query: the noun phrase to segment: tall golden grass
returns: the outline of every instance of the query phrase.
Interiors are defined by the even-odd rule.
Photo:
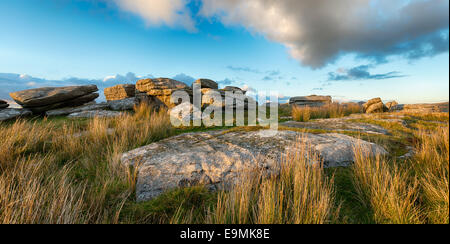
[[[24,121],[18,121],[10,125],[1,127],[0,132],[0,193],[0,223],[117,223],[121,207],[133,191],[133,182],[132,175],[127,174],[127,170],[119,163],[119,156],[125,151],[146,144],[163,137],[167,137],[172,129],[166,111],[153,112],[145,104],[136,109],[135,115],[125,114],[113,119],[94,118],[88,122],[86,128],[81,128],[75,123],[64,124],[61,128],[51,123],[32,123]]]
[[[424,217],[428,223],[436,223],[449,224],[449,136],[449,126],[446,127],[441,127],[432,132],[426,130],[422,130],[417,133],[417,137],[419,140],[415,148],[415,155],[411,162],[420,187],[421,199],[423,206]]]
[[[353,168],[353,181],[359,200],[373,211],[373,218],[376,223],[403,224],[429,223],[436,224],[449,224],[449,129],[448,125],[434,130],[419,130],[415,136],[420,140],[416,143],[414,156],[408,160],[394,161],[379,157],[372,157],[360,148],[355,146],[355,164]]]
[[[299,145],[298,153],[290,154],[283,160],[278,172],[272,175],[260,170],[251,171],[244,175],[230,190],[219,192],[217,203],[211,209],[205,209],[206,213],[202,223],[219,224],[318,224],[331,223],[337,215],[338,207],[335,202],[333,179],[326,176],[320,162],[320,158],[304,145]],[[175,214],[172,223],[194,223],[199,220],[194,219],[191,214]]]
[[[318,107],[301,106],[293,105],[292,110],[292,116],[295,121],[306,122],[310,121],[312,119],[317,119],[336,118],[348,116],[348,115],[357,113],[361,113],[362,109],[360,105],[356,103],[347,103],[343,104],[339,103],[334,103]]]
[[[405,170],[400,169],[397,164],[389,165],[386,159],[379,157],[373,157],[356,145],[355,150],[355,163],[353,167],[353,180],[356,191],[361,202],[373,211],[373,218],[376,223],[387,224],[416,224],[421,223],[420,214],[420,209],[416,206],[416,202],[418,195],[418,186],[416,178],[411,179]]]
[[[135,109],[135,113],[108,119],[96,118],[82,122],[78,121],[59,123],[52,120],[45,121],[19,121],[0,125],[0,223],[134,223],[133,214],[123,217],[123,207],[133,202],[136,172],[120,164],[120,155],[124,152],[174,134],[166,111],[155,112],[145,104]],[[285,156],[277,174],[269,175],[261,171],[253,171],[245,175],[231,190],[218,192],[216,196],[204,189],[200,191],[202,196],[196,200],[196,188],[188,191],[193,203],[181,203],[177,212],[159,220],[158,216],[150,218],[163,223],[271,224],[300,223],[335,223],[341,219],[339,208],[340,203],[335,196],[336,184],[319,164],[310,165],[321,160],[305,145],[298,145],[297,153]],[[355,151],[355,163],[349,176],[356,191],[354,196],[369,209],[374,223],[449,223],[449,123],[440,122],[435,126],[414,131],[415,155],[408,159],[397,159],[372,156],[356,146]],[[424,119],[444,121],[448,115],[423,115]],[[177,201],[172,201],[172,209],[179,205]],[[323,112],[327,116],[339,113]],[[182,193],[178,198],[186,199]],[[159,203],[164,204],[164,199],[160,199]],[[421,120],[418,114],[414,119]],[[146,208],[142,208],[144,217]],[[165,206],[155,206],[159,209]]]

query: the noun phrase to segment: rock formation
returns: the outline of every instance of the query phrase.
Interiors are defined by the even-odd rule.
[[[294,97],[290,98],[289,103],[290,104],[292,105],[303,106],[318,107],[330,104],[332,103],[332,99],[331,96],[322,96],[313,95],[309,96],[304,96]]]
[[[383,103],[381,99],[382,98],[375,98],[370,100],[363,105],[363,110],[364,112],[369,114],[372,113],[380,113],[385,112],[388,110],[386,106]]]
[[[396,101],[392,101],[385,104],[385,105],[389,112],[390,111],[394,111],[396,107],[398,104]]]
[[[201,85],[201,88],[205,88],[218,89],[218,85],[215,81],[208,79],[200,79],[196,80],[193,84],[193,85],[196,84]]]
[[[147,79],[139,80],[136,85],[136,89],[137,89],[139,93],[144,93],[148,95],[156,98],[165,105],[169,108],[175,107],[178,103],[172,103],[171,98],[172,94],[176,91],[182,90],[187,92],[192,97],[192,89],[185,84],[181,82],[172,79],[164,78],[158,78],[156,79]],[[142,94],[138,95],[142,97]]]
[[[16,119],[16,118],[28,116],[32,115],[32,113],[30,110],[26,109],[4,108],[6,109],[0,109],[0,121],[4,121],[12,119]]]
[[[345,166],[350,164],[354,160],[353,145],[360,145],[362,149],[377,155],[387,154],[386,150],[375,144],[340,134],[322,134],[318,135],[291,131],[279,131],[274,136],[273,131],[263,130],[248,132],[233,132],[215,131],[195,133],[189,133],[166,139],[131,151],[122,155],[122,164],[137,166],[138,173],[136,194],[138,202],[152,199],[167,190],[182,186],[201,184],[219,188],[233,185],[245,171],[257,168],[263,168],[270,172],[277,170],[286,152],[293,152],[300,149],[295,147],[296,143],[301,142],[309,144],[322,158],[326,167]]]
[[[52,87],[47,87],[20,91],[18,92],[10,93],[10,96],[21,106],[28,109],[37,114],[40,113],[58,108],[79,106],[92,101],[98,98],[99,94],[95,93],[99,89],[94,85],[89,85],[87,86]]]
[[[107,100],[108,101],[112,101],[121,100],[133,97],[135,97],[136,90],[136,86],[132,84],[120,84],[122,85],[118,85],[104,89],[104,93]]]
[[[6,101],[0,100],[0,109],[3,109],[9,107],[9,105]]]
[[[224,88],[219,90],[222,91],[228,91],[237,92],[241,92],[245,95],[246,93],[247,92],[238,87],[231,86],[227,86]]]

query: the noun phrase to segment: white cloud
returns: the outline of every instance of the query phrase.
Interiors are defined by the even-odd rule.
[[[191,16],[190,10],[187,6],[188,0],[114,0],[119,7],[124,10],[138,15],[144,19],[149,26],[153,26],[166,25],[172,27],[176,27],[180,26],[190,31],[195,32],[196,30],[195,24]]]

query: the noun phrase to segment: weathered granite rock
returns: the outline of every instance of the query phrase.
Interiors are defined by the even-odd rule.
[[[142,92],[146,92],[151,91],[157,89],[161,90],[168,89],[184,89],[189,88],[185,83],[171,79],[167,78],[157,78],[153,79],[145,79],[139,80],[136,84],[136,89]]]
[[[293,104],[299,106],[303,106],[318,107],[330,104],[332,103],[332,99],[331,96],[322,96],[312,95],[310,96],[304,96],[294,97],[290,98],[289,103],[289,104]]]
[[[0,109],[3,109],[9,107],[9,105],[6,101],[0,100]]]
[[[136,91],[136,99],[138,104],[146,103],[149,106],[157,111],[161,109],[167,109],[167,106],[159,99],[157,97],[148,95],[147,93]]]
[[[107,103],[110,108],[111,109],[115,111],[122,111],[129,110],[133,110],[135,106],[139,104],[139,102],[137,98],[133,97],[129,98],[128,98],[120,100],[108,101]]]
[[[201,85],[201,88],[205,88],[218,89],[218,85],[215,81],[208,79],[199,79],[197,80],[193,83],[194,84],[192,85],[197,84]]]
[[[47,111],[56,109],[60,108],[71,107],[76,107],[89,103],[93,102],[95,99],[99,97],[99,93],[92,93],[77,98],[59,103],[38,107],[26,107],[30,110],[35,114],[41,114]]]
[[[24,107],[28,108],[37,107],[42,107],[62,103],[66,103],[67,101],[76,100],[76,98],[82,97],[95,92],[99,90],[96,85],[89,85],[87,86],[80,86],[58,87],[48,87],[33,89],[26,90],[10,93],[10,95],[16,102]]]
[[[224,88],[219,90],[224,91],[240,92],[241,92],[245,95],[247,91],[245,91],[238,87],[231,86],[227,86]]]
[[[109,105],[106,103],[98,103],[100,104],[94,103],[89,103],[84,105],[76,107],[69,107],[52,110],[46,112],[45,115],[49,117],[54,116],[63,116],[79,112],[86,111],[104,110],[109,108]]]
[[[393,111],[397,108],[395,107],[399,104],[395,101],[392,101],[385,104],[385,105],[388,110],[389,111]]]
[[[214,99],[215,95],[213,95],[213,93],[220,94],[221,98],[222,107],[225,108],[226,106],[226,101],[225,97],[226,95],[226,91],[222,89],[219,90],[210,88],[203,88],[202,90],[201,88],[202,98],[202,107],[205,107],[210,105],[214,103]],[[243,90],[231,90],[231,88],[229,91],[238,92],[233,94],[232,99],[233,97],[233,109],[240,108],[244,109],[248,109],[249,107],[249,103],[253,103],[255,104],[255,108],[256,110],[257,103],[252,97],[246,96],[244,92],[241,91]],[[239,92],[243,92],[240,95]]]
[[[169,108],[173,108],[180,103],[172,103],[171,98],[172,94],[176,91],[182,90],[188,93],[189,96],[192,97],[192,89],[185,84],[181,82],[172,79],[164,78],[159,78],[155,79],[147,79],[139,80],[136,85],[136,89],[141,93],[145,93],[150,96],[153,96],[157,98],[164,104]]]
[[[385,111],[385,106],[381,101],[380,103],[376,103],[371,105],[367,108],[365,112],[368,114],[373,113],[381,113]]]
[[[152,199],[167,190],[182,186],[201,184],[213,187],[230,187],[246,171],[258,168],[266,169],[268,171],[276,171],[286,153],[291,153],[300,150],[295,146],[302,142],[311,145],[312,150],[316,151],[322,158],[326,167],[345,166],[354,161],[353,145],[360,145],[362,149],[377,155],[387,154],[386,150],[375,144],[340,134],[323,134],[319,135],[287,131],[280,131],[276,134],[269,130],[247,132],[234,132],[216,131],[184,134],[163,140],[131,151],[122,155],[122,164],[136,166],[138,173],[136,191],[137,201],[144,201]]]
[[[16,119],[16,118],[28,116],[32,115],[32,113],[30,110],[26,109],[4,108],[6,109],[4,109],[0,110],[0,121],[4,121],[12,119]]]
[[[122,85],[118,85],[104,89],[104,93],[107,100],[108,101],[122,100],[128,98],[135,97],[136,90],[136,86],[131,84],[120,84]]]
[[[117,117],[121,115],[123,113],[115,111],[99,110],[95,110],[93,111],[84,111],[73,113],[67,116],[69,118],[96,118],[94,117],[102,118],[106,118]]]
[[[373,106],[371,105],[382,103],[382,102],[381,98],[375,98],[371,99],[365,103],[363,105],[363,111],[366,112],[370,106]]]

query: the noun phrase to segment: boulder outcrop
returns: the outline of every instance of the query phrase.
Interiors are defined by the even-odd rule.
[[[169,108],[175,107],[178,103],[172,103],[171,98],[172,94],[176,91],[182,90],[187,92],[192,97],[192,89],[185,84],[181,82],[172,79],[164,78],[158,78],[156,79],[147,79],[139,80],[136,85],[136,89],[137,89],[139,93],[144,93],[148,95],[156,98],[165,105]]]
[[[106,88],[104,89],[104,93],[107,100],[108,101],[112,101],[121,100],[133,97],[135,97],[136,90],[136,86],[132,84],[121,84],[112,87]]]
[[[240,108],[241,105],[243,109],[248,109],[249,105],[249,103],[254,103],[256,109],[257,103],[252,97],[250,97],[245,95],[245,91],[244,91],[237,87],[227,87],[223,89],[202,88],[201,90],[202,98],[202,107],[205,107],[210,105],[214,103],[214,97],[213,92],[220,94],[222,104],[222,108],[226,108],[226,99],[225,101],[226,92],[233,92],[233,109]]]
[[[389,111],[393,111],[397,108],[395,107],[399,104],[395,101],[392,101],[385,104],[385,105],[388,110]]]
[[[196,80],[193,84],[193,85],[196,84],[201,85],[201,88],[205,88],[218,89],[218,83],[215,82],[215,81],[208,79],[200,79]]]
[[[135,166],[138,171],[136,190],[137,201],[144,201],[152,199],[167,190],[179,187],[198,184],[202,184],[215,188],[227,187],[232,185],[247,171],[257,168],[264,169],[270,172],[276,172],[287,153],[297,152],[300,148],[294,145],[304,143],[310,145],[312,150],[318,153],[322,159],[326,167],[345,166],[354,161],[353,145],[359,145],[362,149],[375,155],[382,155],[387,154],[386,150],[375,144],[341,134],[322,134],[318,135],[291,131],[279,131],[275,134],[269,130],[247,132],[237,132],[215,131],[185,134],[166,139],[131,151],[124,154],[121,159],[123,164]]]
[[[99,93],[95,93],[99,89],[94,85],[90,85],[86,86],[53,87],[48,87],[26,90],[10,93],[10,96],[21,106],[30,110],[34,113],[41,113],[58,108],[79,106],[92,101],[99,97]]]
[[[380,113],[388,111],[387,107],[384,105],[381,99],[382,98],[375,98],[370,100],[363,105],[363,110],[364,112],[369,114],[372,113]]]
[[[290,104],[292,105],[303,106],[318,107],[330,104],[332,103],[332,99],[331,96],[322,96],[313,95],[309,96],[302,96],[294,97],[290,98],[289,103]]]
[[[222,91],[226,91],[237,92],[241,92],[245,95],[247,91],[245,91],[238,87],[231,86],[227,86],[224,88],[219,90]]]

